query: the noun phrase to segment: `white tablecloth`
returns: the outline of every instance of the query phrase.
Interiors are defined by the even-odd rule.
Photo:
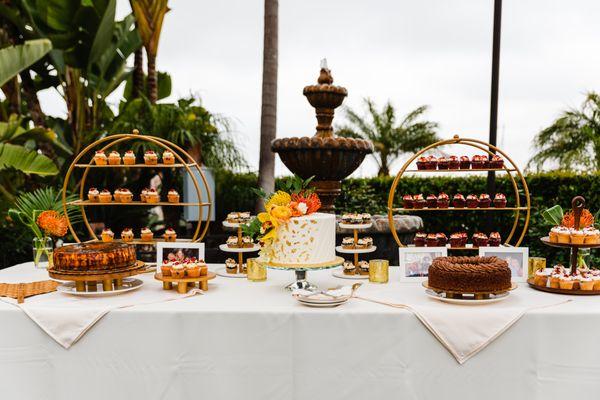
[[[447,352],[411,312],[357,300],[335,309],[310,309],[297,304],[281,287],[293,279],[293,272],[270,270],[268,282],[252,283],[242,279],[218,278],[212,281],[208,294],[171,302],[145,305],[111,311],[73,347],[67,350],[54,341],[20,310],[9,304],[0,303],[0,385],[2,397],[22,400],[119,399],[308,399],[432,399],[436,397],[470,399],[557,399],[561,398],[598,399],[600,395],[600,351],[597,343],[600,332],[600,297],[580,297],[569,303],[527,313],[509,330],[462,366]],[[14,282],[46,279],[45,271],[34,271],[29,264],[0,271],[0,282]],[[367,283],[360,291],[364,296],[406,288],[408,284],[395,282],[397,275],[393,270],[390,284],[383,286]],[[324,288],[349,282],[331,276],[331,271],[308,272],[309,279]],[[519,290],[532,290],[523,286]]]

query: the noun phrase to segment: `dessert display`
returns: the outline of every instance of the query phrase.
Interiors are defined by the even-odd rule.
[[[108,158],[104,152],[104,151],[99,150],[101,151],[96,151],[93,159],[95,164],[98,165],[107,165],[108,162]]]
[[[53,256],[54,263],[51,272],[64,273],[95,274],[120,272],[130,269],[136,265],[136,260],[135,247],[124,243],[114,242],[110,243],[92,242],[67,245],[55,249]]]
[[[167,228],[164,233],[163,236],[165,241],[168,242],[175,242],[177,237],[177,235],[174,229],[170,228]]]
[[[458,208],[464,208],[465,206],[469,208],[489,208],[491,204],[491,199],[489,195],[484,193],[479,195],[470,194],[466,198],[460,193],[455,194],[450,201],[450,196],[443,192],[437,195],[433,194],[429,194],[425,199],[422,194],[413,195],[407,194],[402,197],[403,205],[404,209],[423,209],[426,207],[430,209],[440,208],[445,209],[449,207],[451,202],[453,207]],[[494,207],[498,208],[502,208],[506,207],[506,198],[503,194],[499,193],[494,198]]]
[[[136,162],[136,157],[133,151],[131,150],[127,150],[123,156],[123,164],[128,165],[134,165]]]
[[[174,261],[164,260],[161,265],[160,270],[163,276],[163,277],[184,278],[197,278],[201,276],[206,276],[208,272],[208,268],[204,260],[193,258],[186,258],[182,261]]]
[[[497,193],[494,198],[493,203],[495,208],[505,208],[507,203],[507,200],[504,194],[500,193]]]
[[[114,233],[113,232],[110,228],[105,228],[101,233],[101,238],[103,242],[110,242],[112,241],[114,237]]]
[[[442,156],[438,158],[432,155],[428,156],[422,156],[417,159],[416,164],[418,170],[440,170],[475,169],[500,169],[504,167],[504,162],[503,158],[497,155],[493,155],[491,159],[486,155],[475,155],[471,158],[465,155],[458,157],[454,155],[446,157]]]
[[[119,152],[115,151],[111,151],[108,156],[108,164],[111,165],[120,165],[121,163],[121,157]]]
[[[100,192],[95,188],[90,188],[88,191],[88,200],[91,202],[99,202],[99,196]]]
[[[246,264],[244,261],[244,252],[252,252],[259,251],[260,247],[255,244],[253,236],[244,233],[244,230],[253,219],[251,212],[229,212],[222,225],[230,228],[233,227],[237,228],[237,235],[232,235],[227,238],[226,243],[219,246],[220,249],[225,252],[238,252],[238,258],[237,263],[233,258],[229,258],[227,263],[225,269],[216,270],[218,275],[228,277],[243,277],[246,272]]]
[[[112,197],[113,197],[110,191],[106,189],[104,189],[99,193],[98,198],[99,202],[104,203],[109,203],[112,201]]]
[[[553,243],[580,245],[586,245],[584,244],[595,245],[600,244],[600,231],[594,225],[594,216],[586,209],[582,209],[579,221],[579,226],[575,227],[574,216],[573,210],[563,214],[560,224],[555,226],[550,229],[548,237],[549,241]]]
[[[343,224],[354,225],[358,225],[371,223],[371,214],[367,213],[346,213],[342,215],[341,220]]]
[[[251,221],[251,213],[249,212],[231,212],[227,214],[226,220],[227,222],[233,224],[245,224]]]
[[[146,227],[141,229],[140,236],[141,240],[144,241],[148,242],[153,240],[153,232],[148,228]]]
[[[144,196],[146,204],[147,203],[157,203],[160,201],[160,197],[156,189],[152,188],[148,188]]]
[[[428,286],[436,290],[465,293],[490,292],[497,292],[508,291],[511,287],[511,271],[506,261],[500,259],[496,257],[438,257],[433,260],[428,272]]]
[[[170,203],[178,203],[180,198],[180,196],[178,192],[174,189],[170,189],[167,195],[168,201]]]
[[[147,165],[157,165],[158,160],[158,156],[157,155],[154,151],[150,150],[144,152],[144,163]]]
[[[532,279],[532,283],[536,286],[544,288],[560,289],[568,291],[583,291],[585,292],[600,291],[600,270],[578,269],[574,272],[567,269],[559,263],[552,268],[547,268],[536,271]]]
[[[162,159],[163,163],[167,165],[171,165],[174,164],[175,160],[175,156],[174,155],[171,151],[165,150],[162,155]]]
[[[125,242],[129,242],[133,241],[134,237],[134,234],[131,228],[125,228],[121,233],[121,240],[123,240]]]
[[[464,248],[467,246],[468,236],[465,232],[460,232],[452,233],[449,238],[443,233],[431,233],[417,232],[413,240],[413,244],[417,247],[443,247],[450,243],[450,248]],[[472,235],[473,247],[499,246],[501,242],[501,235],[497,232],[491,232],[489,238],[485,233],[477,232]]]

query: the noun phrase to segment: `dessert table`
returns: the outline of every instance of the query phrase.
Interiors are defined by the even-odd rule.
[[[291,272],[268,270],[268,281],[255,283],[242,279],[216,278],[210,282],[210,290],[204,294],[177,300],[113,310],[101,319],[72,347],[65,349],[51,338],[23,312],[12,304],[0,301],[0,385],[3,397],[23,400],[68,399],[182,399],[187,398],[234,399],[414,399],[452,398],[471,399],[556,399],[563,398],[596,399],[600,390],[600,348],[596,343],[600,327],[600,304],[595,297],[572,297],[572,302],[530,311],[484,349],[463,364],[459,364],[412,312],[356,299],[336,308],[308,308],[297,303],[282,287],[293,280]],[[366,284],[358,290],[361,296],[393,299],[395,294],[421,285],[417,283],[398,283],[398,269],[392,268],[389,285]],[[24,282],[47,279],[47,274],[27,263],[0,271],[0,282]],[[323,288],[353,283],[331,276],[331,271],[308,272],[310,280]],[[510,296],[519,296],[533,290],[522,284]],[[147,275],[145,286],[161,284]]]

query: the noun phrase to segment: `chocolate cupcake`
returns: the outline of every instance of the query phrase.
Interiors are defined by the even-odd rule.
[[[450,200],[448,195],[442,192],[442,193],[439,194],[437,200],[437,204],[438,208],[448,208]]]
[[[413,196],[408,194],[406,195],[404,195],[402,199],[403,199],[403,207],[406,209],[412,209],[414,205],[414,203]]]
[[[495,196],[493,201],[495,209],[496,208],[505,208],[507,203],[507,201],[505,195],[501,193],[497,193]]]
[[[427,157],[427,169],[432,170],[433,170],[437,169],[438,163],[438,161],[436,157],[431,155]]]
[[[460,162],[458,157],[453,155],[448,157],[448,168],[452,170],[459,169],[460,166]]]
[[[454,233],[450,235],[449,243],[450,242],[450,247],[463,247],[462,242],[463,238],[461,233]]]
[[[437,208],[438,204],[437,198],[438,197],[433,194],[429,194],[426,199],[427,207],[430,208]]]
[[[418,171],[419,170],[423,170],[428,169],[428,158],[426,157],[419,157],[416,163]]]
[[[452,201],[453,207],[458,208],[464,208],[466,203],[466,201],[463,195],[459,193],[460,194],[455,194]]]
[[[490,168],[500,169],[503,168],[504,164],[504,160],[499,156],[498,155],[494,155],[490,161]]]
[[[413,197],[413,208],[416,209],[422,209],[424,208],[426,204],[426,200],[424,198],[422,194],[418,194],[414,196]]]
[[[429,247],[436,247],[438,246],[438,242],[437,235],[432,233],[433,234],[427,234],[426,241],[426,246]]]
[[[487,157],[482,155],[476,155],[472,157],[471,162],[471,167],[474,169],[484,169],[485,167],[485,163],[487,159]]]
[[[500,246],[501,241],[501,237],[499,233],[500,232],[491,232],[489,236],[488,242],[489,246]]]
[[[469,208],[477,208],[479,203],[478,198],[476,195],[470,194],[466,197],[466,206]]]
[[[491,200],[489,194],[484,194],[486,193],[479,195],[478,206],[480,208],[489,208],[491,203]]]
[[[460,169],[470,169],[471,166],[471,162],[468,156],[461,156],[459,161],[460,165]]]
[[[472,238],[473,242],[473,245],[479,247],[484,247],[488,245],[488,236],[482,233],[475,233]]]
[[[415,235],[413,242],[416,247],[421,247],[425,246],[427,234],[422,232],[417,232]]]
[[[436,234],[437,244],[439,246],[446,246],[447,242],[448,244],[448,240],[447,236],[443,233],[438,233]]]
[[[445,157],[439,157],[437,161],[437,168],[440,170],[447,170],[449,167],[449,160]]]

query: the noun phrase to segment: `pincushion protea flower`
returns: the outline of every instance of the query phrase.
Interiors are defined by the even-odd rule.
[[[62,237],[66,235],[68,227],[67,220],[65,216],[59,214],[57,211],[47,210],[39,214],[36,221],[37,224],[46,234],[57,237]]]
[[[583,228],[594,225],[594,218],[590,211],[586,209],[583,209],[580,216],[580,220],[579,227]],[[565,213],[562,220],[562,225],[569,228],[575,228],[575,219],[573,210],[569,212]]]

